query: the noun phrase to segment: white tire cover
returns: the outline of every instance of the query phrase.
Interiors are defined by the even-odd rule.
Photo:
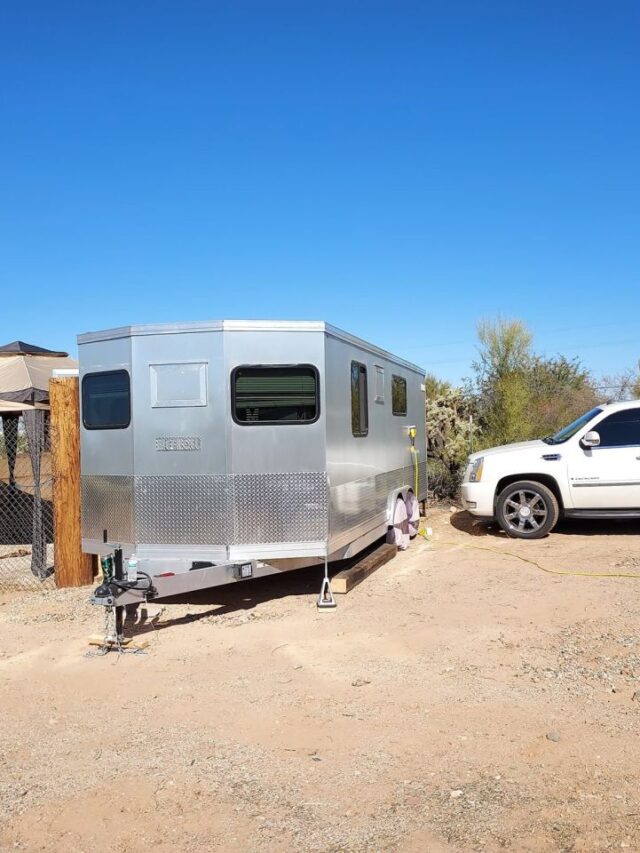
[[[407,511],[405,503],[402,499],[397,499],[396,506],[394,512],[393,526],[390,528],[387,539],[388,542],[397,546],[399,550],[406,550],[410,542]]]
[[[414,538],[418,533],[420,521],[420,511],[418,499],[413,492],[409,492],[405,500],[408,520],[408,530],[410,538]]]

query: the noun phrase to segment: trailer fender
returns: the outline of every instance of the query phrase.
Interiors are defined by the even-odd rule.
[[[395,489],[389,494],[387,502],[387,523],[390,527],[393,523],[396,502],[398,498],[402,498],[403,500],[407,493],[411,488],[409,484],[405,484]]]

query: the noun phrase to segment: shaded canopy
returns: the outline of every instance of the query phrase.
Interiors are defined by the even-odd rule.
[[[77,368],[77,362],[65,353],[57,354],[44,348],[34,347],[17,341],[0,348],[0,401],[21,404],[47,403],[49,399],[48,385],[54,369],[63,368]],[[29,352],[24,351],[17,354],[16,348],[29,348]],[[22,407],[16,406],[17,411]]]
[[[37,404],[33,405],[26,403],[13,402],[0,399],[0,415],[5,414],[11,414],[13,413],[18,414],[22,412],[42,407],[47,408],[46,404]]]
[[[55,357],[67,357],[69,353],[49,350],[41,347],[29,344],[19,340],[0,346],[0,357],[6,356],[25,355],[35,355]]]

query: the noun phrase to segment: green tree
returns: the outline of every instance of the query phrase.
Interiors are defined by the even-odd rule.
[[[533,335],[520,320],[483,321],[478,328],[480,358],[474,365],[475,378],[472,384],[477,400],[482,443],[485,447],[538,438],[553,432],[596,404],[598,399],[590,374],[577,359],[570,360],[561,355],[549,358],[533,353]]]
[[[532,332],[520,321],[500,319],[493,321],[484,321],[478,325],[479,356],[473,367],[474,375],[461,389],[430,375],[426,376],[428,457],[431,488],[437,497],[452,497],[456,495],[469,451],[493,446],[543,437],[554,432],[601,401],[590,375],[578,359],[569,359],[562,355],[547,357],[534,353]],[[635,393],[640,398],[640,380]]]
[[[530,432],[529,415],[530,388],[528,378],[533,358],[532,349],[532,334],[521,321],[499,318],[494,321],[482,321],[478,326],[479,360],[473,364],[475,375],[474,387],[484,444],[497,445],[522,440],[522,435]]]
[[[536,355],[530,364],[528,382],[529,382],[531,419],[528,431],[528,438],[542,437],[558,430],[561,426],[569,423],[582,413],[590,410],[600,401],[590,375],[578,359],[569,360],[562,355],[547,359]]]
[[[530,359],[533,335],[523,322],[519,320],[508,320],[501,317],[495,320],[483,320],[478,324],[477,333],[480,345],[479,352],[480,360],[473,365],[481,381],[490,380],[516,372],[526,366]]]
[[[640,360],[634,368],[626,371],[622,375],[615,377],[605,377],[603,381],[606,387],[609,392],[608,396],[615,396],[616,399],[623,400],[635,400],[640,399]]]

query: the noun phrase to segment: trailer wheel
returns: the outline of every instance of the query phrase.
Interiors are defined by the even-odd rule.
[[[407,550],[409,543],[409,529],[407,509],[405,502],[402,497],[398,497],[394,510],[393,523],[388,532],[387,541],[392,544],[395,544],[399,550]]]
[[[408,531],[410,539],[414,539],[418,533],[420,521],[420,508],[418,500],[412,489],[407,494],[405,501],[408,519]]]

